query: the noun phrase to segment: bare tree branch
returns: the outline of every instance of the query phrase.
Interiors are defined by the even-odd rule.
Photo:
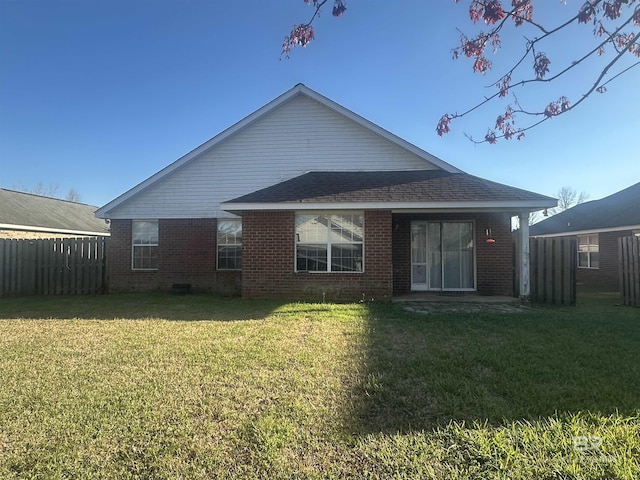
[[[309,42],[315,38],[315,33],[312,24],[320,14],[322,7],[326,4],[328,0],[303,0],[307,4],[312,3],[314,10],[313,14],[308,22],[299,24],[294,26],[289,34],[284,38],[282,47],[281,58],[289,58],[291,49],[299,45],[305,47]],[[336,17],[342,16],[346,9],[344,0],[334,0],[334,6],[331,14]]]
[[[450,132],[451,121],[468,115],[498,98],[505,98],[510,92],[514,97],[515,108],[510,105],[496,119],[495,127],[489,129],[483,140],[477,140],[465,133],[466,137],[475,143],[494,143],[499,139],[523,138],[526,132],[555,117],[573,110],[595,91],[603,93],[610,82],[639,65],[639,61],[623,68],[610,78],[604,81],[610,70],[628,53],[640,57],[640,34],[627,29],[633,25],[640,26],[640,0],[586,0],[574,15],[550,29],[533,19],[533,0],[512,0],[511,8],[505,9],[502,0],[469,0],[469,17],[475,23],[481,21],[493,27],[486,33],[482,32],[470,38],[461,32],[461,44],[452,50],[454,58],[458,58],[461,54],[473,60],[473,71],[484,74],[492,68],[492,63],[485,55],[486,48],[492,47],[494,52],[500,50],[502,40],[500,35],[510,19],[516,28],[527,24],[542,34],[531,39],[525,37],[524,52],[516,58],[512,67],[491,85],[499,90],[461,113],[444,114],[439,121],[435,131],[441,136]],[[564,76],[589,59],[604,54],[606,45],[612,45],[616,54],[599,72],[594,80],[576,102],[572,103],[564,95],[549,103],[542,109],[523,109],[512,91],[536,83],[549,84]],[[574,23],[594,25],[593,35],[603,39],[596,45],[549,77],[551,60],[538,46]],[[315,37],[312,24],[328,0],[302,0],[307,4],[313,5],[314,11],[309,22],[297,25],[284,40],[281,57],[289,58],[290,49],[296,46],[305,46]],[[528,58],[532,59],[535,77],[525,77],[514,82],[513,77]],[[515,114],[543,118],[523,127],[515,127]],[[334,0],[333,15],[340,16],[346,11],[345,0]],[[605,27],[605,21],[614,26],[612,30]],[[585,43],[576,41],[575,48],[579,48]]]
[[[461,113],[447,114],[440,119],[436,130],[439,135],[450,132],[450,121],[467,115],[499,97],[504,97],[511,89],[520,88],[533,83],[550,83],[566,74],[596,54],[601,55],[606,44],[613,44],[617,54],[609,63],[602,68],[594,81],[581,97],[573,104],[564,96],[548,104],[544,110],[532,111],[523,109],[516,101],[517,109],[509,105],[504,114],[497,116],[495,128],[489,128],[483,140],[477,140],[465,133],[466,137],[475,143],[494,143],[499,139],[523,138],[525,132],[556,116],[573,110],[595,91],[602,92],[606,91],[605,85],[636,66],[639,62],[625,68],[604,83],[603,80],[613,66],[628,52],[640,57],[640,34],[630,33],[625,34],[624,30],[632,24],[640,25],[640,6],[630,9],[630,14],[620,21],[612,32],[607,31],[602,24],[602,19],[616,20],[622,16],[622,7],[629,6],[637,0],[607,2],[599,0],[585,3],[576,15],[549,31],[537,23],[533,26],[545,32],[542,36],[527,40],[524,53],[509,70],[494,85],[500,90]],[[595,26],[594,35],[602,35],[604,39],[580,57],[551,77],[545,77],[550,63],[545,54],[536,52],[536,44],[558,32],[574,22],[585,23],[593,18]],[[496,27],[488,33],[481,33],[471,40],[462,34],[462,44],[456,51],[464,51],[465,55],[475,57],[474,70],[484,74],[484,68],[490,68],[490,62],[478,62],[478,58],[482,58],[489,39],[503,27],[506,19],[515,15],[516,9],[524,5],[531,5],[530,1],[513,2],[515,9],[505,13],[496,6],[502,3],[495,0],[475,0],[471,2],[470,15],[475,22],[480,15],[488,24],[500,19]],[[530,55],[534,60],[535,78],[524,79],[512,83],[512,75]],[[544,118],[525,127],[515,127],[514,114],[523,114],[529,116],[543,116]],[[597,13],[601,3],[603,9],[598,20]],[[525,16],[523,23],[535,24]],[[478,46],[479,39],[482,48],[472,48]]]

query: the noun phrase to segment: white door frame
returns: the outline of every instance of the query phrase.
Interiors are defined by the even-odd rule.
[[[477,291],[477,277],[476,248],[475,221],[471,220],[416,220],[411,222],[410,227],[410,250],[411,248],[410,263],[411,291]],[[413,232],[414,225],[426,225],[436,223],[442,226],[444,223],[468,223],[473,227],[471,228],[473,245],[473,288],[444,288],[444,261],[442,261],[442,249],[440,246],[441,264],[441,270],[440,275],[442,287],[431,288],[429,284],[429,258],[428,227],[425,233],[425,259],[426,263],[414,263],[413,258],[414,239]],[[426,283],[416,283],[414,280],[414,266],[425,265],[425,279]]]

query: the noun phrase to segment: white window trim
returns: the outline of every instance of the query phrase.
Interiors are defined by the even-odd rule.
[[[158,271],[159,267],[153,268],[135,268],[135,247],[159,247],[159,223],[158,219],[136,219],[132,220],[131,227],[131,269],[134,271]],[[158,229],[158,242],[154,244],[140,244],[136,245],[133,240],[133,236],[134,224],[137,222],[151,222],[156,224]]]
[[[599,266],[595,267],[591,266],[592,263],[591,258],[591,254],[596,252],[592,252],[590,248],[593,244],[589,242],[589,237],[593,236],[597,236],[598,254],[599,252],[600,242],[599,233],[591,233],[593,234],[578,235],[576,236],[578,245],[577,260],[577,268],[581,269],[590,270],[599,270]],[[580,251],[580,240],[581,236],[582,238],[586,237],[587,241],[586,245],[588,249],[587,250],[587,260],[588,266],[580,266],[580,253],[585,253]]]
[[[230,222],[236,222],[240,223],[242,229],[242,218],[219,218],[216,222],[216,269],[219,271],[242,271],[242,268],[220,268],[219,254],[221,246],[230,247],[242,247],[242,242],[233,244],[224,244],[219,243],[218,238],[219,226],[221,222],[229,221]]]
[[[344,274],[365,274],[365,211],[296,211],[294,217],[294,272],[299,273],[307,273],[316,275],[329,274],[337,275]],[[299,215],[325,215],[329,217],[347,215],[361,215],[363,223],[363,238],[361,242],[347,242],[352,245],[362,245],[362,267],[360,271],[334,271],[330,270],[331,266],[331,245],[332,247],[330,227],[331,222],[329,219],[329,234],[326,242],[304,242],[303,245],[318,245],[327,247],[327,271],[313,270],[298,270],[297,265],[297,252],[299,243],[296,236],[295,225],[295,218]]]

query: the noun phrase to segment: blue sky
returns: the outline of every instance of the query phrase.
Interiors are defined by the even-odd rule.
[[[279,61],[282,39],[294,24],[307,20],[313,11],[300,0],[224,2],[216,0],[0,0],[0,186],[4,188],[33,188],[39,183],[58,186],[60,196],[72,188],[78,191],[84,204],[103,205],[300,82],[470,174],[549,195],[566,185],[589,193],[591,199],[601,198],[640,181],[638,138],[640,131],[640,68],[612,82],[606,95],[595,94],[578,109],[530,131],[525,140],[474,145],[465,138],[464,131],[481,138],[502,107],[494,105],[452,124],[453,132],[440,139],[434,129],[441,114],[464,110],[492,91],[485,87],[496,80],[511,48],[492,58],[496,70],[485,77],[474,74],[467,59],[451,60],[451,49],[458,43],[459,31],[473,32],[464,2],[411,0],[401,2],[349,0],[344,18],[334,20],[328,8],[316,24],[316,40],[305,49],[294,49],[290,59]],[[555,99],[562,93],[577,101],[579,80],[592,76],[596,67],[584,66],[558,90],[546,91],[542,88],[521,93],[520,100]],[[554,23],[575,11],[582,1],[552,1],[537,10],[539,20]],[[581,39],[575,30],[546,50],[553,61],[573,54],[569,48]],[[502,39],[520,41],[523,33],[516,31]]]

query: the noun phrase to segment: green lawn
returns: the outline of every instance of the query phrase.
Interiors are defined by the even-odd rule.
[[[206,295],[137,295],[0,299],[0,479],[15,478],[325,478],[640,479],[640,309],[613,305],[619,298],[603,294],[581,299],[577,307],[534,307],[530,312],[511,314],[412,314],[393,304],[304,304],[219,298]]]

